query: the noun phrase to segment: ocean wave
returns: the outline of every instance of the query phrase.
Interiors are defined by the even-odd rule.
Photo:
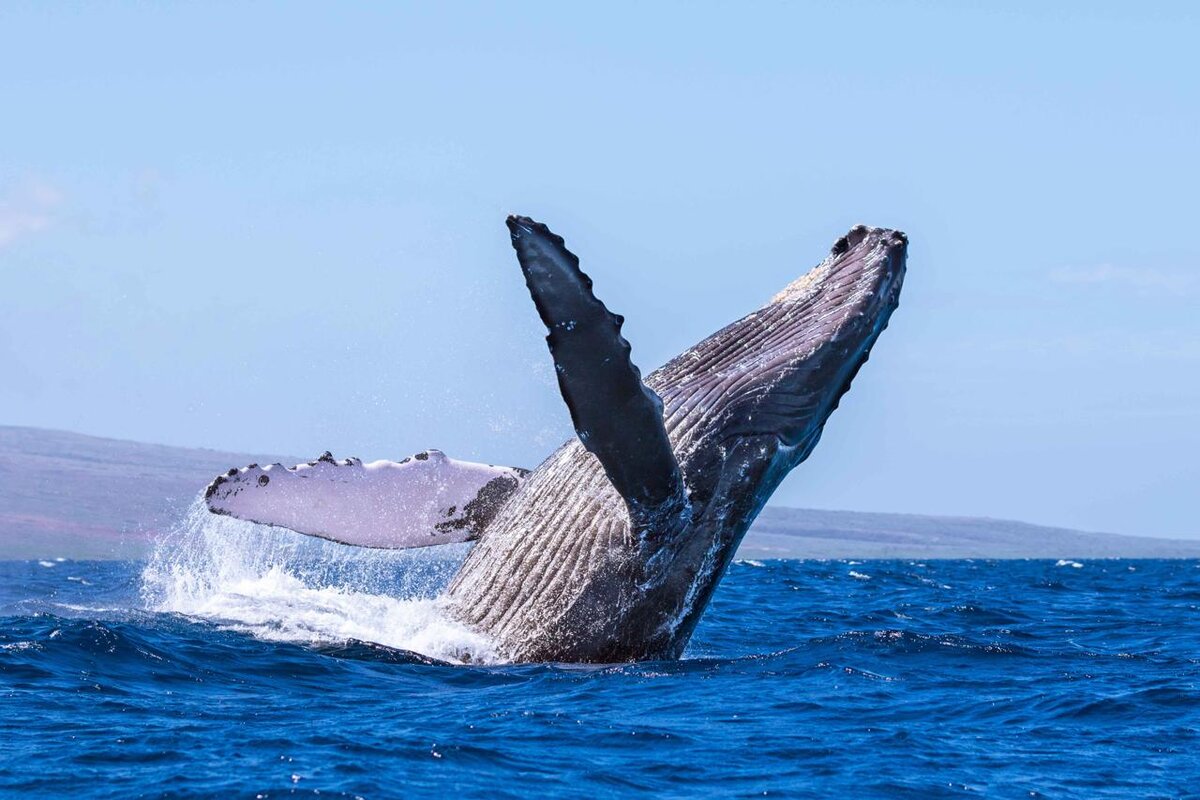
[[[648,794],[919,796],[1030,794],[1071,798],[1188,795],[1200,770],[1200,640],[1195,631],[1195,565],[1190,562],[1090,562],[1080,570],[1039,562],[864,562],[853,567],[873,579],[854,581],[845,562],[734,564],[681,660],[611,665],[456,663],[404,645],[420,642],[430,652],[453,650],[462,640],[436,640],[436,599],[448,568],[431,560],[350,554],[252,527],[184,534],[175,549],[144,565],[75,561],[69,569],[45,568],[34,562],[0,564],[0,742],[0,795],[118,798],[151,792],[182,796],[424,796],[535,793],[558,796]],[[1070,588],[1048,587],[1052,575]]]

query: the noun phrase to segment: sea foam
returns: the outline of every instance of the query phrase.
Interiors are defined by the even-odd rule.
[[[467,545],[458,545],[397,551],[356,548],[303,536],[286,530],[213,515],[198,498],[179,525],[160,539],[142,574],[142,598],[151,611],[180,614],[268,640],[334,645],[358,639],[447,661],[485,663],[496,660],[492,642],[449,616],[441,593],[466,553]]]

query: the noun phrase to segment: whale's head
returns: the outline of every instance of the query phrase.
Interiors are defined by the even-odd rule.
[[[827,259],[782,290],[763,307],[719,331],[653,373],[646,381],[663,399],[666,425],[692,500],[693,517],[667,566],[675,591],[689,598],[680,610],[682,629],[672,637],[683,642],[754,517],[786,474],[809,455],[820,438],[826,420],[835,409],[897,305],[905,270],[907,237],[899,231],[859,225],[836,242]]]
[[[725,473],[743,470],[745,465],[729,456],[735,451],[746,450],[746,442],[773,450],[772,462],[786,472],[806,458],[818,441],[826,419],[836,407],[896,307],[905,269],[907,238],[902,232],[859,225],[839,239],[823,262],[782,290],[763,307],[722,329],[666,364],[647,380],[663,397],[667,427],[684,468],[691,493],[703,502],[711,496]]]

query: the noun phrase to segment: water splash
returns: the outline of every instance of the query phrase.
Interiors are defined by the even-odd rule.
[[[449,617],[441,592],[459,566],[468,546],[460,545],[397,551],[355,548],[210,513],[201,499],[196,499],[182,522],[158,542],[142,573],[141,598],[152,611],[186,615],[269,640],[325,645],[361,640],[453,662],[487,663],[496,660],[492,641]]]

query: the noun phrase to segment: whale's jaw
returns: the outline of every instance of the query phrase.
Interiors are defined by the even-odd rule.
[[[663,399],[665,426],[690,496],[685,521],[656,531],[631,526],[628,505],[613,487],[597,459],[577,440],[567,443],[535,470],[490,524],[451,585],[448,595],[456,616],[495,639],[505,657],[515,661],[615,662],[680,656],[746,530],[784,476],[813,450],[825,424],[896,307],[905,267],[906,238],[898,232],[859,226],[837,242],[828,258],[762,308],[702,341],[647,377],[645,383]]]

